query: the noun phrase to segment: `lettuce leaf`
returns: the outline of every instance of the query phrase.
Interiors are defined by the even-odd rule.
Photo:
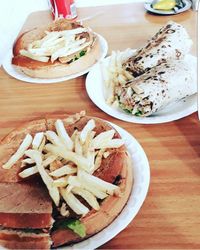
[[[86,236],[86,230],[85,225],[80,222],[80,220],[74,219],[67,219],[69,220],[65,220],[57,222],[56,222],[54,226],[56,227],[54,228],[60,229],[64,229],[68,228],[72,230],[73,232],[77,234],[82,238]]]

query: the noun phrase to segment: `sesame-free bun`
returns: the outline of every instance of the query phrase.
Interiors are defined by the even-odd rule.
[[[42,39],[46,35],[45,31],[53,32],[54,31],[60,31],[73,29],[83,27],[77,23],[71,23],[65,19],[61,19],[50,24],[46,26],[36,28],[26,32],[21,35],[16,41],[13,48],[13,53],[12,64],[14,65],[24,73],[34,78],[55,78],[67,76],[80,72],[85,70],[94,64],[100,58],[101,54],[101,50],[98,36],[91,31],[87,32],[84,32],[83,36],[86,36],[87,41],[92,41],[90,47],[84,56],[81,57],[77,60],[70,63],[62,63],[58,60],[56,60],[52,63],[51,61],[45,62],[38,61],[27,57],[20,54],[20,50],[24,49],[26,50],[30,44],[34,41]]]
[[[53,204],[45,186],[40,179],[40,175],[34,176],[38,179],[32,179],[23,180],[18,175],[21,169],[19,160],[11,169],[3,169],[2,166],[18,148],[26,134],[29,133],[34,137],[35,133],[42,131],[56,131],[55,122],[57,119],[61,119],[69,136],[71,136],[75,130],[81,131],[91,118],[95,121],[95,125],[94,131],[97,135],[102,132],[114,129],[115,131],[114,138],[121,138],[120,134],[107,122],[99,118],[86,116],[80,113],[73,116],[69,116],[65,114],[61,115],[48,115],[42,119],[33,121],[25,122],[8,134],[0,143],[0,148],[2,152],[0,155],[0,172],[1,176],[0,181],[1,198],[4,202],[1,207],[0,222],[0,245],[12,249],[47,249],[51,246],[56,247],[82,241],[101,231],[114,221],[121,212],[129,199],[133,184],[133,179],[131,161],[126,148],[123,144],[120,148],[114,148],[106,149],[109,153],[107,157],[102,159],[100,167],[92,174],[105,181],[119,186],[120,190],[120,195],[109,196],[100,202],[100,208],[98,211],[91,209],[87,215],[80,218],[81,223],[84,224],[86,231],[86,236],[82,238],[71,230],[67,228],[54,228],[53,222],[61,219],[52,214]],[[5,190],[16,190],[9,199],[8,195],[4,197]],[[26,229],[33,229],[32,233],[26,230]],[[24,213],[27,219],[22,220]],[[15,204],[19,201],[20,207]],[[17,195],[17,198],[11,198]],[[40,207],[36,206],[40,203]]]

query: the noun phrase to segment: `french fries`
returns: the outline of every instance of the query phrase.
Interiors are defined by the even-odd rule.
[[[115,91],[116,87],[120,86],[124,86],[126,83],[134,78],[131,74],[122,67],[123,63],[130,57],[134,54],[133,50],[129,49],[126,50],[121,52],[119,51],[113,51],[111,55],[108,64],[107,62],[101,64],[101,71],[107,94],[106,98],[106,102],[109,104],[113,104],[115,101]]]
[[[91,143],[91,148],[94,148],[94,150],[97,146],[98,148],[98,145],[106,141],[108,141],[112,140],[113,137],[115,133],[116,132],[112,129],[101,133],[94,138]]]
[[[51,152],[55,155],[60,156],[65,159],[74,162],[78,167],[82,168],[87,171],[88,170],[90,169],[90,165],[87,160],[87,159],[81,156],[76,153],[69,151],[63,149],[63,147],[59,147],[51,144],[46,144],[45,149]]]
[[[65,217],[68,217],[70,213],[68,209],[67,211],[66,204],[64,203],[62,203],[60,210],[60,214]]]
[[[109,153],[108,148],[116,148],[122,146],[124,143],[122,139],[115,138],[115,132],[114,128],[96,135],[94,130],[96,125],[94,119],[90,119],[81,131],[75,130],[71,137],[68,134],[62,121],[56,119],[55,126],[56,131],[37,132],[33,137],[28,133],[16,152],[8,161],[4,166],[4,168],[11,168],[18,160],[24,156],[29,157],[21,160],[22,166],[24,169],[18,174],[22,178],[26,178],[38,173],[41,177],[49,192],[49,194],[57,207],[61,206],[60,210],[61,216],[68,216],[69,212],[66,208],[66,203],[77,215],[86,215],[90,210],[75,196],[77,195],[83,198],[93,209],[98,210],[101,208],[97,199],[104,199],[109,195],[116,195],[120,194],[119,187],[93,176],[93,174],[101,165],[102,159],[108,157]],[[74,119],[80,119],[81,115],[72,117]],[[113,60],[113,65],[120,63]],[[62,196],[64,203],[60,204],[61,198]],[[49,35],[53,43],[53,37]]]
[[[49,193],[55,204],[57,206],[59,205],[60,197],[59,191],[58,188],[53,185],[53,180],[48,174],[45,170],[43,165],[42,164],[42,159],[41,152],[34,150],[27,150],[26,153],[26,155],[33,159],[36,163],[36,166],[41,177],[43,181],[47,187],[49,191]]]
[[[22,178],[26,178],[31,176],[37,173],[38,173],[38,171],[37,167],[33,166],[35,167],[31,167],[26,169],[19,173],[19,176]]]
[[[68,150],[72,150],[73,148],[73,142],[66,131],[63,123],[59,118],[55,123],[56,130],[58,135],[60,139],[67,148]]]
[[[63,147],[63,143],[62,142],[58,136],[54,131],[46,131],[45,136],[46,134],[47,139],[54,145],[61,147]]]
[[[119,187],[110,183],[104,181],[94,176],[87,173],[86,172],[79,169],[78,174],[78,179],[88,184],[88,186],[92,186],[95,187],[101,191],[111,195],[113,195],[115,190],[119,189]]]
[[[102,161],[103,155],[105,151],[105,149],[100,149],[97,154],[95,161],[95,165],[94,170],[95,172],[100,166]]]
[[[68,178],[70,177],[62,177],[53,181],[53,186],[58,187],[66,187],[68,184]]]
[[[82,144],[85,143],[88,133],[90,133],[95,127],[95,123],[93,119],[89,120],[83,129],[80,134],[80,140]]]
[[[39,148],[43,140],[44,136],[44,132],[38,132],[40,133],[36,133],[33,139],[32,144],[32,148],[36,150]]]
[[[23,156],[25,151],[28,149],[32,142],[32,136],[29,134],[27,134],[24,139],[23,141],[16,152],[11,157],[2,167],[5,169],[9,169]]]
[[[78,200],[71,192],[69,193],[67,192],[65,188],[60,188],[60,191],[62,196],[65,201],[74,212],[79,215],[86,215],[89,211],[89,209]]]
[[[76,194],[82,197],[90,206],[96,210],[99,210],[100,208],[100,207],[95,196],[93,194],[86,190],[79,187],[75,187],[72,189],[72,193]]]
[[[32,59],[35,60],[42,62],[48,62],[49,61],[49,57],[45,56],[41,56],[35,55],[31,53],[28,51],[24,50],[20,50],[20,53],[21,55]]]
[[[67,165],[63,166],[59,168],[58,169],[53,171],[52,173],[51,171],[49,175],[55,177],[61,177],[65,175],[68,175],[73,174],[77,172],[77,169],[70,166],[70,165]]]
[[[89,46],[92,42],[92,41],[87,42],[85,37],[81,39],[77,40],[76,35],[80,34],[83,32],[87,32],[90,30],[86,28],[76,28],[76,29],[60,31],[48,32],[46,32],[46,36],[39,40],[33,41],[33,42],[29,44],[29,45],[26,51],[25,49],[20,50],[20,54],[31,59],[43,62],[48,62],[50,59],[52,63],[59,58],[65,57],[75,53],[84,49]]]

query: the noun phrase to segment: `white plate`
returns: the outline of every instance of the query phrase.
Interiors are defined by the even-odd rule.
[[[53,83],[60,82],[72,79],[78,77],[87,73],[95,64],[85,70],[81,71],[81,72],[64,77],[59,78],[49,79],[33,78],[28,76],[19,70],[14,66],[13,66],[11,62],[13,55],[12,51],[11,49],[5,58],[3,63],[3,67],[8,74],[17,79],[23,81],[31,83]],[[105,57],[107,53],[108,49],[108,45],[106,40],[101,35],[97,34],[100,42],[101,52],[101,53],[100,57],[98,61],[99,61]]]
[[[181,8],[176,11],[172,10],[168,11],[161,10],[157,10],[153,8],[152,7],[152,1],[145,2],[144,6],[146,10],[147,10],[153,13],[161,15],[173,15],[181,13],[191,8],[191,4],[192,5],[190,1],[186,0],[182,0],[183,3],[185,4],[184,7]]]
[[[168,106],[160,111],[155,113],[151,116],[147,117],[139,117],[128,114],[121,110],[122,109],[115,108],[107,104],[105,100],[104,88],[104,84],[102,76],[100,64],[96,64],[92,69],[87,76],[86,81],[86,89],[89,96],[92,101],[102,110],[106,113],[112,116],[121,120],[134,123],[147,124],[152,124],[163,123],[173,121],[187,116],[197,111],[197,94],[190,96]],[[108,62],[109,56],[103,60]],[[196,58],[190,55],[191,59],[195,59]]]
[[[97,234],[81,242],[68,247],[62,247],[58,249],[85,249],[89,250],[91,249],[95,249],[110,240],[123,230],[131,222],[138,212],[144,201],[146,197],[150,181],[150,170],[148,160],[144,151],[140,145],[133,136],[118,126],[114,124],[110,123],[119,133],[124,140],[132,161],[132,167],[133,171],[134,181],[131,194],[128,202],[118,217],[107,227],[103,230]]]

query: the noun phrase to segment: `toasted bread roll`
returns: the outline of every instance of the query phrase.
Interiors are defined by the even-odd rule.
[[[14,65],[23,72],[28,75],[35,78],[55,78],[67,76],[86,70],[87,68],[91,66],[99,59],[101,54],[101,50],[98,37],[89,29],[84,29],[84,27],[77,23],[71,23],[65,19],[61,19],[43,27],[39,27],[24,33],[17,39],[15,44],[13,48],[13,53],[12,64]],[[71,30],[73,29],[83,29],[83,32],[75,35],[75,42],[85,39],[85,47],[81,44],[75,51],[74,53],[72,49],[69,55],[57,58],[53,63],[49,57],[45,62],[25,56],[22,52],[24,50],[29,53],[31,51],[30,47],[33,43],[45,38],[46,35],[50,33]],[[55,48],[55,44],[51,49]]]
[[[120,213],[127,202],[132,189],[133,178],[130,159],[125,146],[123,145],[116,148],[112,148],[106,149],[106,157],[102,157],[98,169],[94,171],[93,176],[119,187],[116,192],[111,195],[106,194],[106,198],[102,198],[99,202],[100,209],[94,210],[87,202],[82,199],[80,201],[89,208],[89,212],[85,216],[75,214],[70,207],[66,207],[69,211],[69,217],[63,217],[58,213],[59,207],[56,208],[47,192],[47,188],[41,180],[26,179],[22,181],[18,176],[21,159],[9,169],[3,169],[2,164],[10,158],[10,153],[4,157],[1,161],[0,170],[1,175],[0,184],[2,207],[0,204],[0,244],[5,247],[13,249],[46,249],[50,248],[50,238],[53,247],[64,245],[68,245],[75,242],[79,242],[99,232],[111,223]],[[9,145],[14,147],[12,153],[16,150],[27,133],[31,134],[33,138],[36,132],[51,130],[52,133],[56,132],[56,128],[55,123],[57,119],[61,119],[70,138],[76,129],[80,133],[89,121],[94,120],[95,124],[93,131],[96,136],[106,131],[112,130],[113,139],[121,139],[120,134],[108,123],[98,118],[85,116],[84,112],[72,116],[48,116],[44,119],[27,123],[13,131],[1,142],[1,146]],[[86,236],[81,237],[68,228],[64,228],[55,227],[54,221],[65,220],[67,221],[69,218],[76,219],[85,227]],[[36,178],[40,178],[38,173]],[[60,205],[64,201],[60,200]]]

